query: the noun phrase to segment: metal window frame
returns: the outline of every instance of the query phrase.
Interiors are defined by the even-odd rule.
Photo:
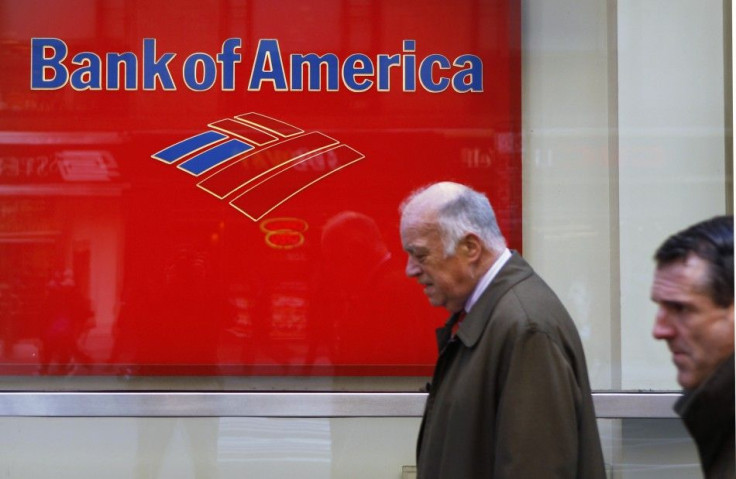
[[[284,418],[307,417],[421,417],[426,399],[426,393],[320,392],[0,392],[0,417],[280,417]],[[677,418],[672,407],[681,394],[672,392],[598,392],[593,394],[596,416],[601,419],[632,418]]]

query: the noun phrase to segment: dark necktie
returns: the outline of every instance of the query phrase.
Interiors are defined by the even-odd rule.
[[[452,337],[454,338],[459,328],[467,313],[466,314],[465,310],[462,310],[454,316],[454,320],[452,323]]]
[[[441,353],[450,341],[454,339],[456,331],[460,323],[464,318],[466,314],[464,310],[451,316],[444,326],[436,330],[438,349]]]

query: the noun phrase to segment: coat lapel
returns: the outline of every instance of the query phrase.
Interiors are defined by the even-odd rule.
[[[461,313],[458,312],[453,314],[447,321],[443,327],[436,329],[436,336],[438,349],[440,355],[449,342],[452,336],[452,329],[455,324],[459,319]]]
[[[533,271],[526,261],[514,251],[512,256],[499,272],[464,319],[457,333],[457,337],[461,340],[466,347],[472,347],[477,343],[486,327],[492,312],[501,298],[516,284],[532,275]]]

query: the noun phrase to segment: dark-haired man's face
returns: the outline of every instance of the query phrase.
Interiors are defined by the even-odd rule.
[[[666,341],[671,352],[673,362],[677,368],[677,379],[679,384],[686,389],[695,389],[726,359],[734,352],[734,310],[733,303],[728,307],[719,306],[713,302],[705,287],[708,277],[708,263],[700,257],[691,254],[683,261],[677,261],[657,267],[651,291],[651,299],[658,305],[653,332],[654,338]]]

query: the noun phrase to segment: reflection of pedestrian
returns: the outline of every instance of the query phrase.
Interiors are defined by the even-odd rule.
[[[150,316],[148,327],[142,328],[138,331],[142,357],[148,361],[175,362],[181,364],[205,365],[209,367],[217,366],[217,347],[226,319],[225,299],[219,286],[215,281],[208,256],[205,253],[182,246],[167,265],[164,274],[163,288]]]
[[[88,302],[75,283],[73,274],[69,269],[62,274],[56,273],[48,285],[43,311],[43,324],[41,334],[41,372],[67,373],[71,371],[75,359],[83,363],[90,364],[91,358],[79,348],[79,338],[93,326],[93,315]],[[52,365],[59,365],[58,370],[51,370]]]
[[[677,369],[677,380],[686,391],[676,404],[675,408],[697,444],[704,474],[707,479],[731,479],[736,478],[734,430],[734,297],[733,216],[721,216],[694,225],[670,237],[660,247],[654,256],[657,264],[650,297],[658,305],[653,332],[654,338],[666,341],[673,355],[672,359]]]
[[[400,229],[403,246],[408,254],[406,273],[420,283],[431,304],[447,309],[452,315],[445,328],[438,330],[439,357],[430,389],[418,441],[418,476],[422,478],[533,478],[600,479],[605,477],[602,454],[582,345],[573,322],[555,294],[519,255],[510,251],[498,227],[492,207],[483,194],[457,183],[437,183],[417,192],[403,204]]]
[[[337,360],[339,364],[388,365],[417,364],[421,357],[431,357],[434,346],[430,342],[424,343],[409,340],[418,330],[420,321],[425,319],[420,312],[426,308],[419,296],[412,294],[411,286],[405,279],[402,265],[388,247],[374,219],[364,214],[346,210],[334,216],[324,225],[321,241],[325,270],[325,280],[331,294],[324,300],[334,309],[330,312],[336,334]]]
[[[2,339],[2,353],[0,357],[11,357],[16,338],[15,328],[20,309],[20,301],[11,284],[5,283],[0,283],[0,339]]]
[[[138,284],[130,285],[115,326],[115,342],[109,361],[116,364],[126,360],[133,363],[127,372],[133,372],[140,368],[159,367],[163,366],[188,369],[199,368],[194,372],[201,372],[201,368],[212,371],[218,368],[218,346],[224,328],[231,325],[232,311],[211,267],[211,262],[206,253],[187,246],[182,246],[174,250],[159,273],[146,278],[136,278]]]

